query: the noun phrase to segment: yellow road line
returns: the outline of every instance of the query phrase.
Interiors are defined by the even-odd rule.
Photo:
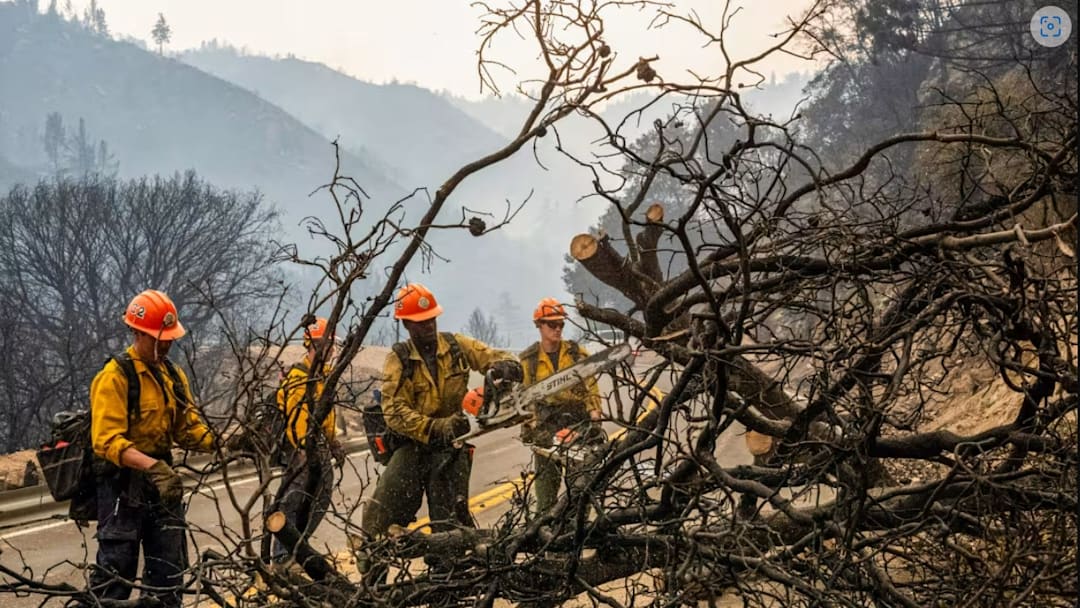
[[[533,477],[530,473],[525,479],[504,483],[485,491],[470,498],[468,503],[470,512],[475,515],[497,506],[507,501],[518,490]],[[639,422],[660,404],[665,395],[655,385],[649,392],[651,399],[646,402],[645,409],[638,417],[635,422]],[[353,566],[354,560],[351,551],[342,551],[331,556],[332,560],[340,566]],[[419,530],[423,533],[431,533],[429,517],[423,517],[407,527],[411,530]],[[259,590],[259,581],[243,592],[242,597],[249,598],[254,596]],[[614,441],[626,433],[626,427],[617,430],[610,436],[609,441]]]
[[[501,484],[471,497],[469,501],[469,509],[474,515],[495,507],[507,501],[526,482],[532,477],[531,473],[525,480],[518,480]],[[338,569],[344,574],[351,574],[355,569],[355,561],[352,551],[345,550],[328,556]],[[250,599],[261,591],[265,591],[265,586],[259,579],[240,595],[246,599]],[[409,526],[409,530],[419,530],[423,533],[431,533],[429,518],[424,517]],[[227,601],[235,598],[228,596]]]
[[[470,498],[468,502],[470,513],[475,515],[497,506],[507,501],[532,475],[530,474],[526,480],[518,480],[501,484]],[[431,533],[429,517],[423,517],[408,526],[409,530],[419,530],[425,533]]]
[[[522,480],[504,483],[470,498],[469,503],[469,512],[475,515],[499,505],[508,500],[523,484]],[[662,402],[664,394],[658,387],[654,386],[649,391],[650,399],[646,401],[644,410],[638,417],[636,422],[640,422]],[[407,527],[411,530],[419,530],[425,533],[430,533],[430,520],[427,516],[414,522]],[[615,441],[627,431],[625,427],[616,430],[608,440]],[[528,475],[527,479],[532,479],[532,474]]]

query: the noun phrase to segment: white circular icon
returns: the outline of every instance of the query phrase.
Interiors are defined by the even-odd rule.
[[[1031,35],[1037,43],[1045,47],[1057,47],[1065,43],[1071,35],[1071,20],[1067,12],[1060,7],[1049,5],[1043,7],[1033,14],[1030,24]]]

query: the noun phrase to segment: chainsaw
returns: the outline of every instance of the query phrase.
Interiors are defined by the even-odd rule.
[[[629,344],[623,343],[595,353],[527,387],[516,385],[507,388],[504,383],[494,380],[489,372],[485,376],[484,386],[467,392],[462,405],[470,424],[469,432],[455,439],[455,444],[462,444],[497,429],[512,427],[528,420],[532,415],[532,408],[544,399],[600,373],[630,357],[632,350]]]

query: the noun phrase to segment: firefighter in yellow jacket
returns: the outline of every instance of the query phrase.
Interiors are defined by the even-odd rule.
[[[143,583],[167,608],[180,607],[182,575],[187,566],[186,523],[182,500],[183,487],[181,478],[171,466],[171,450],[175,444],[185,448],[211,452],[217,440],[195,409],[186,375],[166,358],[173,341],[187,333],[179,319],[175,304],[161,291],[147,290],[134,297],[125,311],[124,322],[132,329],[133,343],[122,356],[110,360],[93,380],[90,392],[92,446],[97,457],[94,469],[97,476],[97,566],[91,574],[91,593],[99,599],[127,600],[138,566],[140,544],[144,555]],[[138,377],[139,386],[130,388],[123,365]],[[137,394],[138,411],[129,411],[128,401]]]
[[[382,390],[382,410],[388,427],[401,438],[379,479],[373,496],[364,509],[362,528],[373,538],[384,534],[391,524],[406,525],[413,520],[426,492],[432,528],[439,531],[459,526],[474,527],[467,507],[468,484],[471,467],[469,446],[456,445],[454,439],[468,432],[469,425],[461,409],[462,398],[467,391],[470,369],[483,373],[490,370],[494,378],[519,383],[522,378],[520,366],[510,353],[493,349],[481,342],[459,334],[438,333],[435,319],[443,310],[427,287],[413,283],[400,289],[395,302],[395,318],[402,321],[410,337],[408,342],[396,344],[385,360]]]
[[[277,401],[286,421],[285,432],[290,446],[288,466],[277,494],[276,506],[299,531],[304,539],[311,535],[323,518],[330,503],[334,479],[330,459],[331,455],[341,466],[345,457],[344,451],[336,436],[336,413],[332,407],[321,425],[321,432],[312,435],[316,443],[314,452],[320,460],[317,477],[312,478],[312,467],[308,467],[306,443],[309,429],[309,422],[315,403],[323,393],[324,379],[329,370],[334,351],[334,335],[328,329],[328,319],[319,317],[304,329],[304,345],[307,351],[302,362],[291,367],[277,392]],[[275,563],[285,564],[290,556],[285,546],[275,541],[271,555]],[[311,374],[311,366],[319,348],[326,348],[322,373]]]
[[[551,447],[556,431],[585,423],[598,427],[602,416],[601,402],[596,378],[588,378],[585,382],[569,387],[536,405],[533,419],[523,427],[523,438],[529,443],[542,447]],[[540,340],[523,351],[520,356],[524,370],[523,385],[528,386],[578,362],[590,354],[574,342],[561,339],[566,316],[565,308],[555,298],[543,298],[533,313],[534,324],[538,328]],[[559,462],[534,452],[534,480],[533,489],[536,501],[535,508],[537,513],[543,513],[555,504],[563,472]]]

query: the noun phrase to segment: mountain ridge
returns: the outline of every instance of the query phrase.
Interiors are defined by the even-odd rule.
[[[411,84],[375,84],[358,79],[318,62],[293,57],[275,57],[247,54],[231,47],[213,44],[180,53],[179,60],[244,88],[274,103],[328,138],[338,136],[346,149],[367,151],[387,164],[405,186],[438,186],[433,180],[506,144],[506,139],[427,89]]]
[[[29,14],[21,6],[0,3],[0,114],[7,136],[0,132],[0,154],[20,168],[43,174],[48,161],[37,137],[49,112],[58,112],[70,126],[83,118],[94,141],[105,140],[118,161],[121,178],[194,169],[206,180],[222,187],[260,190],[291,219],[301,216],[307,206],[296,201],[331,179],[335,152],[327,139],[268,100],[258,98],[239,86],[133,44],[107,38],[51,14]],[[392,195],[403,189],[373,168],[372,164],[353,152],[343,151],[341,158],[346,171],[361,177],[370,191]]]

